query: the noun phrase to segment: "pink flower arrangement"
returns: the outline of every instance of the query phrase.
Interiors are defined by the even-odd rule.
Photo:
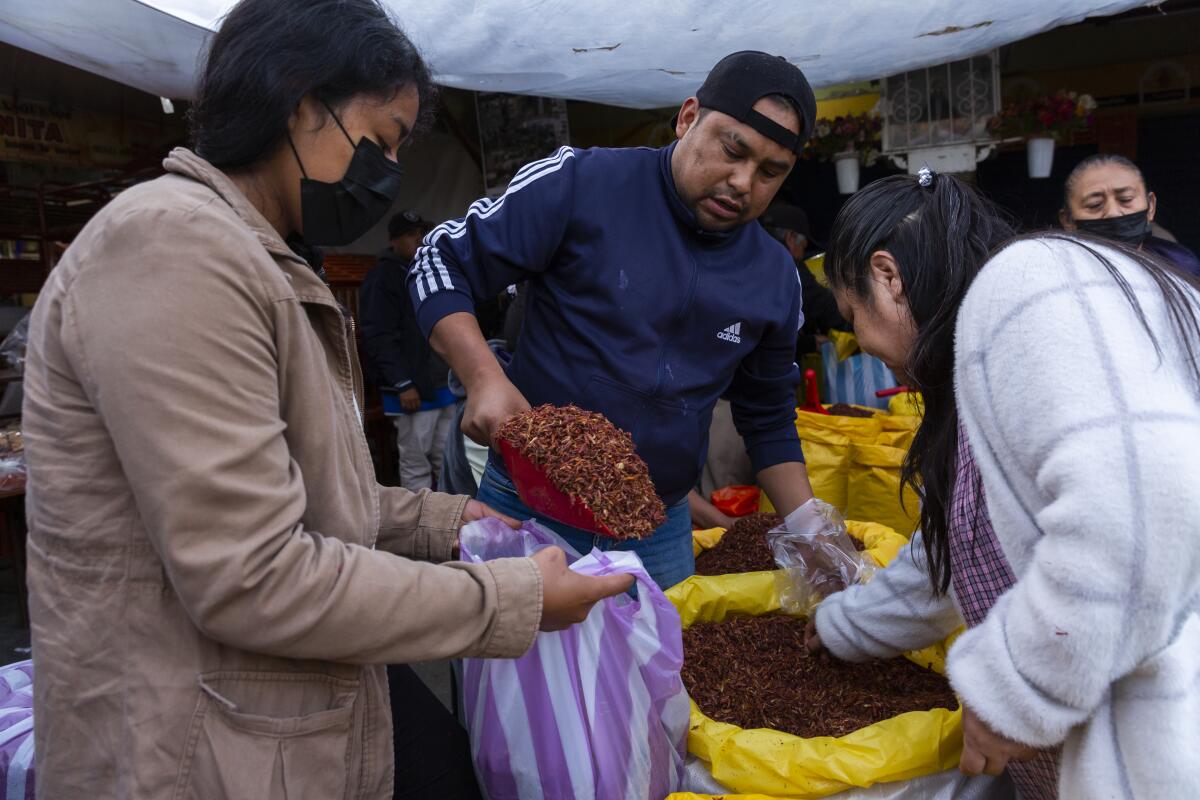
[[[818,119],[814,127],[814,132],[803,152],[803,158],[821,161],[831,161],[837,154],[848,152],[857,153],[863,166],[872,166],[880,155],[882,120],[879,116],[863,112],[859,114]]]
[[[1006,103],[1000,113],[988,122],[988,131],[1002,138],[1019,137],[1027,138],[1050,137],[1060,141],[1074,131],[1088,129],[1093,123],[1093,113],[1097,106],[1095,100],[1089,95],[1061,90],[1053,94],[1029,100]]]

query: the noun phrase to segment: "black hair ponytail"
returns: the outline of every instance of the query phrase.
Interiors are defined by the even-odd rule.
[[[925,175],[923,181],[911,176],[891,176],[868,185],[845,204],[835,219],[825,269],[832,287],[845,290],[866,301],[871,297],[871,254],[882,249],[890,252],[897,263],[918,336],[905,371],[924,398],[924,415],[902,469],[902,480],[921,498],[920,519],[934,592],[944,594],[950,584],[949,511],[954,484],[958,438],[958,419],[954,391],[954,332],[958,309],[970,286],[992,251],[1015,234],[1007,219],[975,189],[949,175]]]
[[[870,257],[876,251],[887,250],[898,264],[917,336],[906,370],[924,399],[924,416],[904,464],[901,479],[921,497],[920,519],[934,593],[944,594],[950,584],[949,508],[954,488],[959,425],[954,390],[954,336],[957,314],[970,286],[991,255],[1016,238],[1007,219],[973,188],[949,176],[933,176],[926,187],[915,177],[893,176],[868,185],[845,204],[835,220],[825,264],[831,288],[846,291],[867,302],[872,298]],[[1200,280],[1146,252],[1088,235],[1042,232],[1019,237],[1065,241],[1088,252],[1105,268],[1127,300],[1159,355],[1163,356],[1160,337],[1171,334],[1182,344],[1198,397],[1200,393]],[[1122,271],[1109,254],[1116,250],[1153,279],[1167,308],[1172,330],[1152,330],[1139,300]]]

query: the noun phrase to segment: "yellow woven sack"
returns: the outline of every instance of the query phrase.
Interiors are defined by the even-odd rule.
[[[905,487],[903,507],[901,503],[901,469],[906,453],[906,449],[882,445],[870,445],[852,444],[850,450],[846,517],[882,523],[906,537],[910,537],[919,523],[919,499],[911,488]]]
[[[693,550],[694,556],[707,549],[710,549],[716,545],[724,534],[726,529],[719,527],[706,529],[693,530]]]
[[[888,410],[891,415],[921,417],[923,413],[922,395],[918,392],[905,392],[893,396],[889,401]]]
[[[907,539],[885,525],[874,522],[865,522],[853,520],[846,520],[847,534],[864,543],[864,554],[870,557],[878,567],[883,567],[890,563],[907,543]]]
[[[879,438],[875,444],[899,448],[906,451],[911,447],[912,441],[915,435],[915,431],[907,430],[896,430],[894,431],[886,430],[881,433]]]
[[[746,800],[771,800],[825,797],[853,787],[867,787],[876,783],[907,780],[953,768],[958,764],[962,747],[961,710],[936,709],[904,714],[840,737],[805,738],[766,729],[748,730],[710,719],[692,703],[688,741],[688,751],[707,762],[715,779]],[[779,611],[779,599],[773,573],[762,572],[712,577],[695,576],[666,591],[680,613],[684,628],[703,622],[718,622],[733,614],[760,615]],[[893,544],[892,558],[904,540],[884,526],[847,523],[866,544]],[[940,672],[944,671],[945,643],[907,657]],[[669,800],[689,800],[706,796],[683,793],[671,795]],[[720,795],[731,800],[735,795]]]
[[[843,361],[855,354],[861,351],[855,333],[834,330],[830,330],[828,334],[831,341],[834,345],[835,352],[839,361]]]
[[[915,433],[921,422],[920,416],[912,416],[900,415],[889,413],[881,413],[876,418],[880,425],[882,432],[902,432]]]
[[[824,253],[821,253],[805,260],[806,264],[820,285],[827,287],[828,283],[824,267]]]
[[[882,429],[879,417],[861,418],[835,416],[797,410],[796,427],[804,454],[810,483],[816,496],[846,515],[850,446],[854,442],[871,444],[877,441]]]
[[[871,418],[838,416],[798,410],[796,416],[797,431],[802,440],[806,433],[824,432],[841,434],[851,441],[866,444],[874,443],[883,428],[882,420],[887,419],[887,415],[877,414]]]
[[[877,417],[881,427],[881,432],[874,444],[877,444],[901,448],[907,451],[910,446],[921,421],[918,416],[904,416],[892,414],[881,414]]]

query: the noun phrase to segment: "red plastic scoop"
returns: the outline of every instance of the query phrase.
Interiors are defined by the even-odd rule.
[[[500,440],[499,448],[509,474],[523,502],[538,514],[570,526],[612,538],[617,538],[614,532],[598,520],[586,505],[561,492],[537,466],[508,441]]]
[[[800,407],[800,410],[812,413],[829,415],[830,412],[823,407],[819,398],[819,387],[816,378],[816,371],[810,368],[804,372],[805,390],[805,404]]]

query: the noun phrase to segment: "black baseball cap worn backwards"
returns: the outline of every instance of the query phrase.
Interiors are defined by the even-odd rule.
[[[799,154],[811,136],[816,114],[816,100],[812,89],[801,70],[782,57],[758,51],[741,51],[726,56],[714,66],[696,95],[701,107],[722,112],[747,125],[791,151]],[[790,99],[799,111],[801,128],[799,136],[753,109],[754,104],[763,97],[774,93]]]

